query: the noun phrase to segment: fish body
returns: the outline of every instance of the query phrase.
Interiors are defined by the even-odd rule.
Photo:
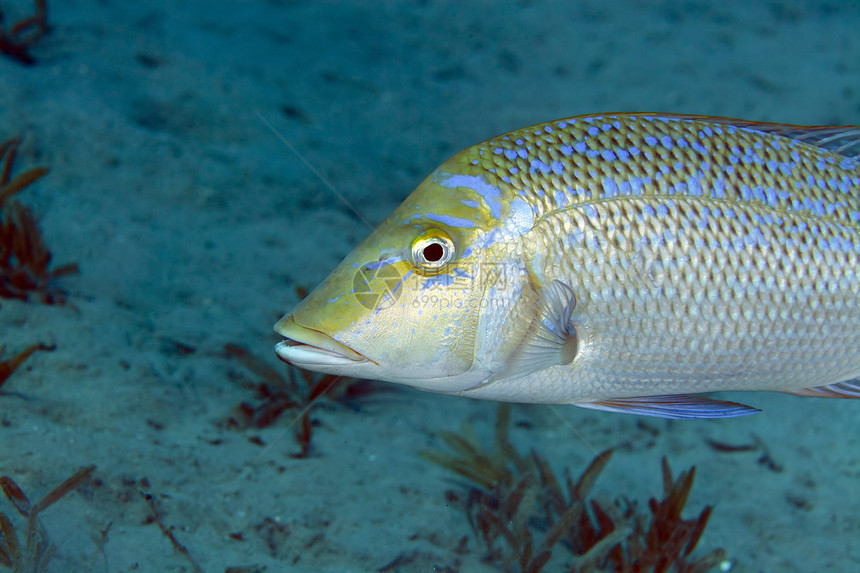
[[[428,390],[503,401],[574,404],[592,408],[678,418],[739,416],[756,410],[742,405],[712,400],[697,394],[725,390],[773,390],[805,395],[857,397],[860,368],[860,128],[811,128],[692,116],[613,114],[568,118],[520,129],[465,149],[439,167],[305,300],[274,326],[287,339],[275,348],[282,360],[310,369],[402,383]]]

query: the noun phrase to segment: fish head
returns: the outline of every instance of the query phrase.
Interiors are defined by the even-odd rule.
[[[279,357],[289,364],[321,372],[402,383],[436,392],[456,392],[471,389],[489,376],[487,370],[475,356],[482,342],[479,324],[488,284],[480,279],[482,263],[496,258],[491,252],[505,243],[497,240],[499,216],[510,208],[498,184],[478,166],[468,149],[449,160],[428,176],[372,234],[353,250],[313,292],[275,325],[275,330],[286,339],[275,347]]]

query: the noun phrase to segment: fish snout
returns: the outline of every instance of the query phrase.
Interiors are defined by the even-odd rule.
[[[295,366],[311,369],[318,369],[328,367],[349,366],[357,364],[372,362],[364,356],[322,332],[297,324],[291,314],[279,320],[274,326],[274,330],[286,338],[275,346],[275,352],[281,360]]]

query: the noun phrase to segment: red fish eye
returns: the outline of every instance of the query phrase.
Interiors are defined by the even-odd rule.
[[[439,243],[431,243],[423,248],[422,252],[424,259],[428,262],[438,262],[443,258],[444,254],[444,250],[443,246]]]

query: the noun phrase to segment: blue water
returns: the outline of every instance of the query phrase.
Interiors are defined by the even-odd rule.
[[[379,2],[251,1],[48,2],[50,31],[30,48],[32,67],[0,54],[0,139],[23,135],[14,173],[45,164],[52,172],[15,198],[36,211],[55,265],[77,261],[81,272],[55,282],[69,294],[64,306],[0,299],[0,343],[8,356],[35,342],[54,343],[56,351],[35,353],[0,389],[0,475],[12,477],[34,503],[81,467],[96,464],[93,478],[46,510],[40,519],[55,550],[47,571],[220,571],[241,565],[275,571],[495,571],[462,512],[445,495],[463,481],[417,456],[421,450],[443,448],[439,431],[459,431],[464,420],[490,445],[496,404],[390,387],[340,402],[324,399],[311,410],[312,439],[307,458],[296,458],[300,409],[289,408],[267,428],[237,427],[239,404],[261,405],[261,377],[224,350],[225,344],[241,344],[281,376],[291,376],[271,351],[278,339],[270,327],[301,298],[297,287],[312,288],[437,165],[466,146],[514,128],[565,116],[608,111],[663,111],[812,125],[860,125],[860,2],[666,1]],[[696,555],[721,547],[731,571],[849,571],[858,569],[858,404],[848,401],[732,394],[764,412],[737,420],[672,422],[553,406],[514,406],[511,440],[522,452],[532,449],[577,476],[599,451],[616,448],[592,494],[608,506],[622,495],[647,514],[647,499],[661,494],[660,458],[667,456],[675,473],[695,465],[698,473],[684,516],[696,517],[706,504],[715,508]],[[6,30],[33,11],[29,0],[1,0]],[[565,571],[573,561],[560,545],[546,571]],[[23,520],[4,496],[0,508],[24,535]],[[748,452],[718,452],[707,441],[753,446]]]

